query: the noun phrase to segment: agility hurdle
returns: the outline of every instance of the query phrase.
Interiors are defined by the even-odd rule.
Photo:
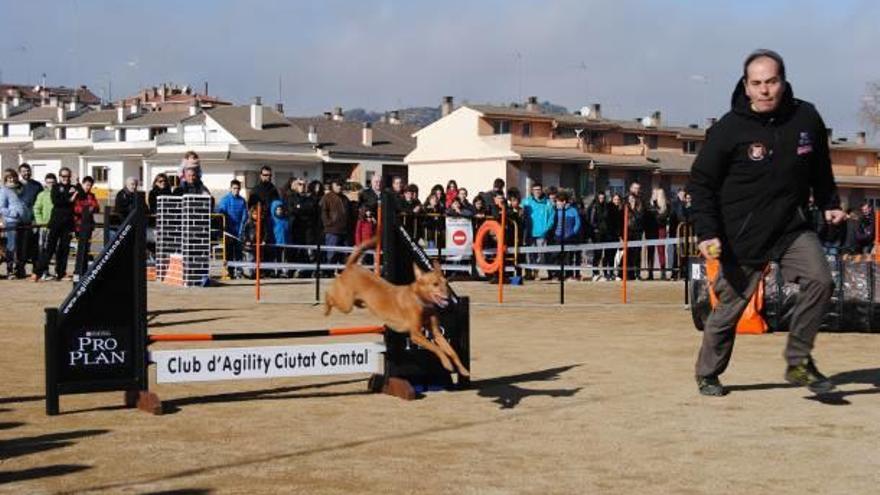
[[[145,216],[139,203],[90,268],[59,307],[46,308],[45,333],[46,411],[49,416],[59,414],[60,395],[113,391],[125,391],[125,405],[162,414],[161,400],[149,388],[148,369],[151,364],[157,365],[157,383],[360,373],[370,373],[368,389],[408,399],[415,398],[417,387],[467,387],[470,379],[458,376],[455,382],[433,354],[413,344],[407,336],[381,326],[340,327],[312,330],[221,333],[148,334],[146,317]],[[410,238],[396,236],[395,224],[386,217],[390,229],[384,234],[383,276],[393,283],[402,284],[413,278],[412,267],[414,263],[424,270],[430,270],[430,260]],[[149,351],[150,344],[166,342],[236,341],[330,337],[363,334],[383,335],[383,342],[350,343],[238,348],[163,350]],[[455,295],[450,288],[450,305],[438,310],[441,330],[466,366],[470,367],[468,298]]]

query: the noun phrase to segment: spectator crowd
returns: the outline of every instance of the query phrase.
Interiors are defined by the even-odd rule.
[[[434,185],[423,199],[417,186],[395,175],[389,186],[395,204],[383,205],[400,215],[404,226],[424,247],[445,249],[446,217],[470,219],[475,232],[488,219],[500,219],[502,208],[507,212],[507,245],[543,247],[564,244],[617,243],[624,238],[624,228],[629,241],[675,238],[690,220],[690,196],[680,188],[670,200],[662,187],[644,191],[638,182],[629,183],[626,193],[599,192],[593,197],[578,197],[570,191],[533,182],[526,194],[496,178],[490,189],[473,194],[454,180]],[[293,246],[352,246],[376,236],[383,179],[375,174],[364,187],[334,179],[324,182],[293,177],[280,187],[274,183],[272,167],[262,166],[258,183],[243,196],[241,182],[233,180],[214,208],[224,219],[227,260],[253,260],[257,238],[265,245],[263,258],[267,261],[311,264],[316,261],[316,251]],[[87,270],[92,235],[96,228],[95,214],[103,212],[93,192],[93,177],[74,178],[70,169],[62,166],[57,176],[49,172],[40,183],[32,177],[31,167],[25,162],[16,169],[5,169],[0,193],[1,249],[8,279],[30,278],[35,281],[75,279]],[[139,179],[129,176],[107,216],[110,231],[140,202],[148,212],[156,212],[159,196],[211,193],[201,181],[201,167],[197,153],[187,152],[178,171],[179,185],[173,189],[168,174],[158,173],[145,197],[139,190]],[[842,254],[868,253],[874,245],[874,211],[866,202],[855,211],[848,210],[848,221],[840,226],[828,225],[813,203],[805,208],[827,250]],[[679,255],[672,246],[631,246],[627,253],[628,279],[679,278]],[[569,278],[580,278],[581,268],[592,275],[583,277],[594,281],[620,279],[621,249],[613,248],[566,252],[565,265],[575,267]],[[559,266],[561,260],[557,252],[520,254],[519,264]],[[311,277],[311,270],[277,270],[276,275]],[[340,251],[326,250],[322,263],[336,263],[343,257]],[[66,273],[72,240],[77,241],[73,274]],[[538,270],[524,270],[524,278],[538,278]],[[230,276],[248,275],[247,271],[229,269]],[[54,258],[54,274],[48,273]],[[550,270],[549,276],[562,276]]]

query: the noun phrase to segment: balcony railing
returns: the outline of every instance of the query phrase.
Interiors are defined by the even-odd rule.
[[[182,133],[164,133],[156,136],[156,143],[158,146],[167,145],[180,145],[184,144],[184,137]]]
[[[46,127],[38,127],[32,131],[32,136],[33,140],[51,140],[55,139],[55,129]]]
[[[116,141],[116,134],[114,130],[94,130],[91,134],[91,138],[93,142],[111,142]]]

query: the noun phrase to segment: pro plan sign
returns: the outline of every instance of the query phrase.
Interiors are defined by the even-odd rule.
[[[469,255],[472,250],[473,236],[473,230],[471,220],[464,218],[454,218],[446,217],[446,247],[445,254],[451,259],[460,259],[464,256]]]
[[[370,373],[382,373],[382,354],[386,347],[379,343],[347,343],[343,344],[210,349],[172,350],[151,352],[151,356],[156,365],[158,383],[191,382],[242,379]]]

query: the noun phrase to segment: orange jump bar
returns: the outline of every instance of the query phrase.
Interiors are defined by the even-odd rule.
[[[289,339],[334,336],[366,334],[382,334],[386,329],[382,326],[361,326],[357,327],[342,327],[314,330],[241,333],[225,333],[163,334],[149,334],[149,342],[179,342],[257,340],[274,339]]]

